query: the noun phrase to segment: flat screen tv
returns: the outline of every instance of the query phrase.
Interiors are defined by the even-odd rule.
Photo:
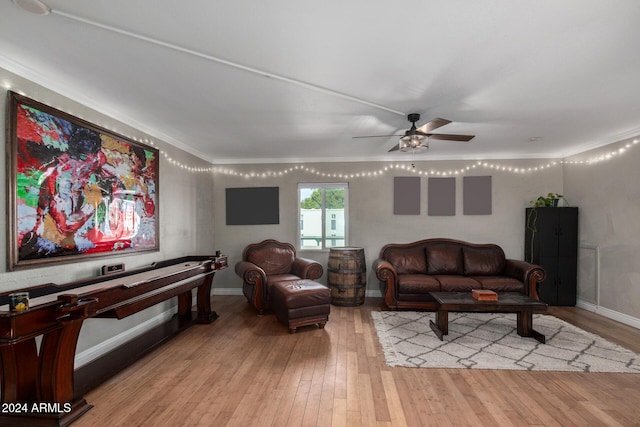
[[[248,225],[271,224],[279,224],[279,187],[249,187],[245,188],[226,188],[226,225]]]

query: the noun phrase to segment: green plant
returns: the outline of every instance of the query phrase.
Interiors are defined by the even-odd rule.
[[[535,207],[545,207],[557,206],[559,200],[563,198],[563,195],[556,193],[548,193],[546,197],[544,196],[540,196],[535,200],[529,202]]]

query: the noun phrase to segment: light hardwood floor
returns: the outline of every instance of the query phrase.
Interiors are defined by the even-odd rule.
[[[241,296],[214,296],[213,307],[221,317],[210,325],[195,325],[85,396],[95,407],[74,423],[74,427],[92,426],[456,426],[640,426],[640,374],[493,371],[483,370],[393,368],[386,366],[370,315],[370,311],[379,309],[380,299],[368,298],[365,305],[357,307],[332,307],[329,321],[323,331],[314,326],[304,327],[292,334],[271,315],[257,316]],[[640,353],[640,331],[579,309],[553,308],[553,314]]]

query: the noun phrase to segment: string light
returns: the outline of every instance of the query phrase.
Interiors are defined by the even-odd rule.
[[[379,177],[396,170],[406,171],[423,176],[452,176],[463,175],[468,172],[481,168],[516,174],[524,174],[537,172],[560,165],[591,165],[619,157],[627,153],[630,149],[638,146],[640,139],[636,138],[619,148],[585,160],[560,160],[531,167],[520,167],[479,160],[455,170],[437,170],[433,169],[423,170],[416,166],[415,162],[411,162],[409,165],[401,163],[392,163],[377,169],[355,173],[348,173],[324,172],[307,166],[303,164],[286,167],[277,171],[257,172],[241,172],[231,168],[217,166],[203,167],[196,167],[185,164],[170,157],[167,151],[158,148],[153,140],[146,138],[134,138],[129,139],[146,144],[158,149],[161,154],[169,164],[194,173],[209,174],[217,174],[229,176],[236,176],[248,179],[254,178],[263,179],[274,177],[281,177],[287,174],[297,171],[326,178],[353,179]],[[3,88],[11,87],[10,82],[2,81]],[[115,129],[109,129],[116,133],[120,133]],[[100,126],[107,128],[104,124]]]
[[[354,173],[324,172],[314,167],[309,167],[302,164],[290,166],[277,171],[255,172],[241,172],[234,169],[220,166],[196,167],[185,164],[172,158],[165,150],[159,149],[159,152],[169,164],[194,173],[207,174],[216,174],[228,176],[236,176],[247,179],[266,179],[274,177],[280,177],[295,172],[301,172],[326,178],[353,179],[380,177],[397,170],[425,176],[433,176],[444,177],[462,175],[480,168],[516,174],[524,174],[538,172],[561,165],[591,165],[616,158],[628,153],[631,148],[637,147],[640,143],[640,139],[636,138],[619,148],[585,160],[559,160],[528,167],[520,167],[479,160],[453,170],[438,170],[434,169],[422,170],[413,161],[409,164],[393,163],[371,170]],[[134,140],[158,148],[153,140],[148,139],[130,138]]]

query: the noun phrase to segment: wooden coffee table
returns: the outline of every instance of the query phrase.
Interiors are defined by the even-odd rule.
[[[517,334],[524,337],[532,337],[544,344],[546,340],[545,336],[533,329],[532,318],[532,313],[546,313],[548,304],[518,293],[498,293],[498,301],[479,301],[473,298],[471,292],[429,292],[436,303],[436,322],[430,321],[430,326],[441,341],[443,336],[448,334],[448,312],[478,312],[501,313],[517,313]]]

